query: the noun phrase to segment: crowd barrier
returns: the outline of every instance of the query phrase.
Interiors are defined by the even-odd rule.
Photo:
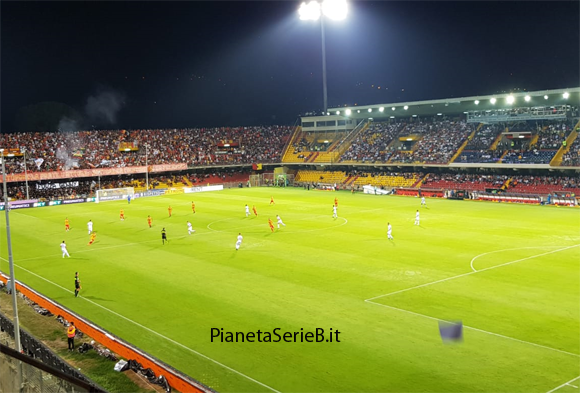
[[[507,193],[497,193],[477,192],[477,191],[472,193],[472,199],[488,201],[497,202],[519,203],[530,204],[541,204],[543,199],[538,195],[515,194]]]
[[[35,365],[37,369],[42,369],[60,378],[53,382],[46,376],[28,369],[28,372],[23,372],[23,381],[29,387],[32,385],[41,387],[40,391],[52,391],[55,385],[65,385],[68,391],[107,392],[103,388],[71,366],[45,345],[34,337],[24,329],[20,327],[20,337],[22,350],[25,357],[22,358],[26,363]],[[14,336],[14,323],[0,311],[0,329],[13,339]],[[3,375],[2,382],[10,384],[11,383],[4,378],[9,379],[9,374],[8,370],[3,370],[7,373]],[[6,391],[19,391],[15,389],[3,390]],[[79,385],[83,385],[84,390],[78,388]],[[40,359],[40,362],[31,360],[32,359]],[[13,356],[19,356],[17,351]],[[66,381],[72,386],[66,386]],[[17,378],[14,378],[12,382],[16,382]],[[31,393],[37,389],[31,389]]]
[[[124,358],[135,360],[142,364],[144,368],[149,368],[158,376],[163,375],[171,387],[181,392],[196,392],[198,393],[213,392],[212,389],[174,369],[160,360],[135,347],[84,318],[67,309],[63,306],[39,293],[26,285],[16,281],[16,289],[29,299],[56,315],[60,315],[68,321],[74,322],[76,327],[84,333],[110,350]],[[0,271],[0,280],[6,283],[9,277]]]

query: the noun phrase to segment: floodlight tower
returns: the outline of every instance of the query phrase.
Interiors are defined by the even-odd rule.
[[[303,2],[299,9],[299,16],[301,20],[320,20],[322,49],[322,64],[323,86],[323,98],[324,112],[326,115],[328,109],[327,98],[326,58],[325,45],[325,37],[324,20],[323,16],[327,17],[333,20],[345,20],[347,13],[347,4],[346,0],[325,0],[320,3],[316,1],[310,1],[309,3]]]
[[[7,183],[5,165],[5,149],[0,148],[1,161],[2,179],[3,187],[4,207],[6,224],[7,244],[8,257],[11,286],[11,290],[13,311],[13,315],[15,350],[19,352],[22,350],[20,338],[19,322],[17,306],[16,289],[16,283],[14,269],[14,263],[12,249],[10,224],[9,215],[10,209],[7,191]]]

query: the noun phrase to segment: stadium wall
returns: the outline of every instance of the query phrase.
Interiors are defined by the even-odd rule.
[[[174,369],[170,366],[115,336],[100,327],[76,314],[54,301],[42,295],[26,285],[16,281],[16,289],[25,296],[52,313],[56,315],[60,315],[69,321],[73,321],[78,329],[123,358],[135,360],[142,364],[144,368],[150,368],[158,376],[163,375],[171,387],[182,392],[195,392],[200,393],[213,392],[212,389]],[[6,284],[9,277],[0,271],[0,280]]]

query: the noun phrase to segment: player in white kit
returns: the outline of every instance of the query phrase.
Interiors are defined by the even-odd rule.
[[[193,230],[191,222],[188,221],[187,223],[188,233],[190,235],[196,231],[194,230]]]
[[[421,199],[421,206],[425,206],[426,208],[426,201],[424,195]]]
[[[416,215],[414,225],[420,225],[420,214],[418,209],[416,212]]]
[[[388,223],[388,229],[387,231],[388,239],[393,240],[394,240],[393,236],[392,235],[392,227],[390,223]]]
[[[91,234],[93,231],[93,224],[91,220],[89,220],[89,222],[87,224],[88,230],[88,234]]]
[[[277,227],[279,230],[280,226],[280,225],[285,226],[286,226],[283,222],[280,216],[278,215],[276,215],[277,223]]]
[[[245,211],[246,217],[250,216],[250,210],[248,205],[246,203],[245,207]]]
[[[333,205],[333,218],[337,218],[338,217],[337,214],[337,206],[335,205]]]
[[[60,245],[62,253],[64,254],[62,256],[64,259],[65,255],[69,257],[70,259],[70,256],[67,250],[67,247],[64,240],[63,241]]]
[[[243,237],[240,232],[237,238],[236,246],[236,250],[239,250],[240,247],[243,239]]]

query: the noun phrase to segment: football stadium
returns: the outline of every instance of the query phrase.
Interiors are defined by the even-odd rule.
[[[1,132],[2,188],[0,229],[0,392],[128,391],[155,392],[502,392],[576,393],[580,385],[580,113],[580,87],[521,90],[422,100],[389,100],[352,105],[327,105],[324,75],[324,109],[304,112],[288,124],[168,128],[81,128],[73,130]]]

